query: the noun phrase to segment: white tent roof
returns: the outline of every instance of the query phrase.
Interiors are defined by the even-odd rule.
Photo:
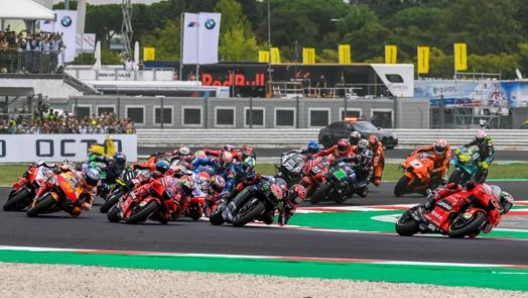
[[[30,0],[0,0],[0,19],[12,19],[35,20],[54,20],[55,16],[54,12],[37,3]]]

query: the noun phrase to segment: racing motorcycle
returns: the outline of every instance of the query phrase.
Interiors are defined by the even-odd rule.
[[[354,166],[351,164],[343,162],[339,162],[336,166],[332,167],[325,177],[325,181],[313,194],[310,199],[311,204],[315,205],[320,202],[332,199],[339,204],[343,203],[347,199],[353,196],[355,189],[358,189],[367,185],[369,181],[358,181]]]
[[[276,210],[283,198],[283,192],[277,184],[272,184],[266,181],[261,182],[247,187],[239,193],[236,197],[229,201],[222,201],[208,219],[212,225],[220,225],[226,222],[231,224],[236,227],[241,227],[254,220],[258,220],[265,214]]]
[[[105,202],[100,208],[100,213],[107,213],[118,202],[121,197],[129,192],[134,186],[134,185],[130,183],[133,179],[138,178],[139,181],[143,181],[145,179],[149,179],[151,175],[151,172],[146,170],[132,169],[126,169],[121,173],[120,177],[116,178],[115,182],[116,182],[115,186],[110,190],[109,194],[106,198]]]
[[[495,227],[487,211],[481,208],[479,203],[467,203],[466,198],[476,195],[487,196],[483,199],[489,202],[499,209],[498,197],[501,191],[499,187],[486,185],[481,186],[486,189],[483,192],[465,191],[453,194],[437,201],[432,210],[428,211],[422,203],[406,211],[397,221],[395,227],[397,233],[402,236],[411,236],[417,233],[439,233],[454,238],[461,238],[467,236],[474,238],[481,232],[488,233]]]
[[[165,175],[164,177],[156,179],[149,184],[149,191],[142,197],[136,196],[134,190],[127,195],[121,197],[119,201],[107,214],[107,219],[111,222],[118,222],[123,220],[128,224],[134,224],[144,222],[149,219],[158,221],[163,224],[166,224],[172,219],[179,209],[178,203],[174,201],[177,191],[173,178]]]
[[[302,170],[303,176],[299,183],[306,188],[306,193],[307,197],[311,197],[314,192],[321,184],[325,182],[325,178],[328,171],[329,166],[333,158],[323,157],[319,157],[317,158],[308,160],[304,164]]]
[[[477,161],[480,157],[479,151],[466,148],[467,147],[460,147],[453,150],[453,158],[450,163],[454,166],[454,170],[451,174],[449,178],[448,183],[454,182],[463,185],[470,180],[474,180],[479,181],[475,176],[478,170]]]
[[[37,217],[39,214],[57,212],[62,210],[71,213],[74,208],[78,209],[80,215],[80,208],[85,201],[89,199],[89,195],[83,192],[83,189],[79,185],[76,175],[72,172],[66,172],[54,176],[48,180],[45,187],[41,187],[38,192],[26,214],[29,217]]]
[[[275,165],[276,173],[275,177],[283,179],[287,182],[288,186],[298,183],[302,176],[301,171],[306,157],[302,154],[297,152],[287,152],[281,154],[280,165]]]
[[[424,152],[420,153],[414,154],[408,157],[400,164],[400,168],[405,171],[403,176],[397,182],[394,189],[394,194],[397,198],[403,195],[403,194],[418,193],[426,196],[427,189],[435,189],[440,185],[440,181],[436,179],[431,179],[431,173],[434,168],[434,161],[433,157]]]
[[[45,164],[34,164],[30,165],[26,172],[14,183],[11,190],[8,195],[8,198],[3,207],[3,211],[12,211],[23,210],[29,206],[40,188],[45,186],[47,181],[55,175],[53,169],[57,166],[53,165],[49,165]]]

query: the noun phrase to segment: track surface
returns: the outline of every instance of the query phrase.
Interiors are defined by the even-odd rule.
[[[27,218],[24,212],[0,212],[0,245],[121,250],[131,250],[191,253],[258,255],[375,259],[384,260],[502,264],[517,264],[528,265],[528,241],[500,239],[451,239],[444,237],[400,237],[395,234],[336,233],[261,227],[236,228],[229,226],[212,226],[206,221],[195,222],[184,219],[165,226],[155,223],[136,225],[114,224],[108,222],[105,215],[98,212],[98,206],[94,206],[94,211],[83,213],[80,218],[72,218],[64,212],[36,218]],[[368,198],[349,200],[346,205],[376,205],[414,203],[420,202],[424,199],[419,196],[396,198],[392,196],[393,183],[386,183],[378,188],[374,188]],[[499,185],[508,190],[516,197],[525,199],[524,182],[500,182]],[[7,194],[7,189],[3,187],[0,191],[0,205],[3,205]]]

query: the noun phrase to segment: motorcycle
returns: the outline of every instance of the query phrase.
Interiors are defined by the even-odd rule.
[[[80,213],[82,203],[86,201],[89,197],[79,185],[76,175],[72,172],[68,172],[56,175],[49,179],[45,187],[41,187],[38,192],[26,214],[29,217],[35,217],[40,214],[57,212],[62,210],[76,216]],[[71,213],[75,210],[77,210],[78,214]]]
[[[107,171],[106,170],[107,166],[105,163],[96,161],[84,161],[80,166],[79,170],[84,172],[90,169],[96,169],[100,174],[101,182],[97,188],[97,194],[106,200],[111,190],[114,186],[114,184],[109,184],[105,183],[107,175]]]
[[[110,190],[109,194],[106,198],[105,202],[100,208],[100,213],[107,213],[119,200],[119,198],[128,193],[131,189],[131,185],[129,185],[129,182],[137,177],[141,174],[141,178],[137,180],[150,179],[150,171],[143,171],[136,169],[126,169],[121,173],[120,177],[116,178],[115,182],[116,182],[115,186]]]
[[[481,157],[478,150],[474,150],[464,147],[460,147],[453,150],[453,158],[450,163],[454,166],[454,170],[451,174],[448,180],[448,184],[454,182],[460,184],[464,184],[470,180],[475,180],[480,181],[475,176],[478,170],[477,160]]]
[[[287,182],[288,186],[298,183],[301,178],[301,171],[305,160],[305,156],[303,154],[295,152],[282,153],[281,157],[280,164],[275,166],[276,170],[276,174],[275,177],[284,179]]]
[[[278,185],[264,181],[247,187],[239,193],[236,197],[229,201],[223,200],[209,218],[210,223],[214,225],[220,225],[226,222],[231,224],[235,227],[241,227],[254,220],[257,220],[265,214],[269,212],[274,212],[277,208],[278,204],[283,200],[283,193]]]
[[[314,192],[321,184],[325,182],[325,177],[328,171],[329,166],[333,158],[323,157],[318,157],[320,158],[311,159],[305,162],[302,170],[303,176],[299,183],[301,185],[306,188],[306,193],[307,197],[311,197]]]
[[[439,233],[454,238],[461,238],[468,236],[472,238],[477,236],[480,232],[489,233],[496,225],[493,224],[489,215],[484,209],[480,208],[480,204],[466,203],[466,198],[470,196],[481,195],[484,193],[492,194],[489,201],[498,209],[499,207],[498,197],[500,193],[500,188],[496,186],[491,186],[483,184],[482,187],[486,188],[483,192],[465,191],[453,194],[437,201],[433,209],[429,211],[426,209],[424,204],[420,204],[406,211],[397,221],[395,227],[397,233],[402,236],[411,236],[417,233]]]
[[[12,211],[23,210],[29,206],[39,189],[44,186],[49,179],[55,175],[52,169],[53,167],[43,164],[32,164],[23,175],[13,185],[11,190],[8,195],[8,198],[3,207],[3,211]]]
[[[344,162],[340,162],[335,166],[325,175],[325,181],[313,194],[310,198],[311,205],[315,205],[320,202],[330,200],[328,199],[333,199],[336,203],[341,204],[347,199],[353,196],[355,190],[364,187],[368,184],[368,181],[358,181],[354,166]]]
[[[107,214],[107,219],[111,222],[118,222],[123,220],[128,224],[134,224],[144,222],[149,219],[158,221],[163,224],[167,224],[171,218],[175,215],[179,208],[178,204],[174,201],[177,191],[173,178],[166,176],[157,179],[149,184],[149,192],[143,197],[136,197],[135,193],[131,192],[125,196],[121,196],[119,201]]]
[[[405,161],[400,164],[400,168],[404,169],[404,174],[397,182],[394,189],[394,195],[397,197],[410,193],[418,193],[426,196],[427,189],[436,189],[440,184],[439,179],[431,179],[431,173],[434,168],[434,161],[433,157],[423,152],[407,157]]]

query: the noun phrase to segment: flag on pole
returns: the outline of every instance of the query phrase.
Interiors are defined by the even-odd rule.
[[[342,44],[338,46],[339,58],[339,64],[350,64],[351,62],[351,57],[350,59],[351,53],[350,45]]]
[[[153,47],[144,47],[143,60],[146,61],[150,61],[155,60],[155,48]]]
[[[420,46],[418,47],[417,60],[417,64],[418,74],[425,74],[429,73],[429,60],[430,48],[426,46]]]
[[[467,47],[465,43],[455,43],[454,46],[455,71],[462,71],[467,70]]]
[[[315,48],[303,48],[303,64],[315,64]]]
[[[262,63],[267,63],[271,60],[270,59],[269,51],[264,51],[260,50],[259,53],[259,62]]]
[[[184,13],[183,32],[183,51],[182,64],[213,64],[218,63],[218,48],[220,29],[221,13]]]
[[[395,45],[385,45],[385,63],[388,64],[396,64],[397,62],[397,46]]]
[[[279,48],[273,47],[271,49],[271,63],[274,64],[280,64],[281,62],[280,53]]]

